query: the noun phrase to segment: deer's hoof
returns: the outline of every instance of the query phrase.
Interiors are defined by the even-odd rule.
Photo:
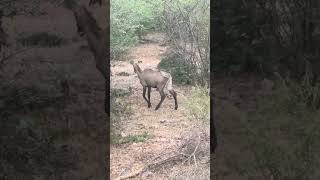
[[[151,104],[150,105],[149,103],[148,108],[151,108]]]
[[[175,107],[175,110],[179,109],[177,108],[179,107]]]
[[[160,108],[158,107],[154,109],[156,110],[154,111],[156,111]]]

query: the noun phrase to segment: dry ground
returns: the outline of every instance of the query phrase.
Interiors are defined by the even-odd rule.
[[[152,90],[151,97],[152,108],[148,108],[146,103],[142,96],[142,87],[137,76],[134,72],[130,60],[137,62],[142,61],[140,65],[142,69],[149,68],[156,68],[161,59],[161,55],[169,48],[165,46],[160,46],[163,34],[154,33],[146,37],[155,40],[145,44],[140,44],[130,50],[127,60],[123,61],[119,61],[112,64],[111,88],[116,89],[126,89],[131,88],[133,92],[126,100],[128,104],[132,109],[134,113],[127,121],[123,123],[122,132],[123,136],[142,134],[147,131],[153,137],[144,142],[119,145],[111,145],[111,179],[117,178],[120,174],[124,175],[135,170],[165,150],[169,151],[175,149],[177,145],[181,142],[183,135],[188,132],[194,126],[194,122],[190,121],[183,112],[185,111],[183,104],[190,92],[191,87],[185,86],[178,86],[174,85],[174,89],[178,89],[178,100],[179,106],[178,110],[174,110],[174,100],[166,98],[159,110],[155,111],[154,109],[160,99],[160,95],[156,90]],[[152,179],[169,179],[174,177],[175,173],[190,168],[181,164],[173,165],[172,164],[163,166],[156,170],[148,173],[148,177]],[[122,72],[126,72],[130,76],[122,76],[116,75]],[[141,176],[136,179],[144,178]],[[209,131],[209,125],[206,130]],[[209,179],[208,175],[205,179]],[[207,165],[207,170],[209,170]]]

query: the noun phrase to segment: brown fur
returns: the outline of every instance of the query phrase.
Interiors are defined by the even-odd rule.
[[[145,69],[142,71],[140,67],[136,64],[134,63],[133,65],[134,71],[138,76],[139,80],[143,87],[143,98],[147,101],[148,105],[148,109],[149,108],[151,107],[151,103],[150,96],[151,88],[156,88],[159,93],[160,93],[161,99],[155,110],[159,109],[166,96],[164,92],[164,89],[167,83],[168,79],[168,78],[163,76],[159,70]],[[177,95],[176,93],[173,89],[169,89],[169,93],[174,96],[175,104],[175,111],[178,107],[177,99]],[[148,88],[148,100],[145,96],[147,88]]]

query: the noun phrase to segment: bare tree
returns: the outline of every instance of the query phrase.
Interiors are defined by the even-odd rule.
[[[192,68],[196,70],[195,73],[196,77],[198,77],[197,82],[200,82],[202,84],[209,84],[209,50],[209,33],[210,11],[210,5],[208,0],[200,0],[188,5],[184,5],[179,1],[170,1],[170,3],[166,1],[164,2],[163,21],[165,26],[165,30],[167,34],[170,38],[173,46],[176,53],[184,59]]]
[[[108,59],[110,54],[107,47],[107,43],[109,42],[109,37],[107,33],[108,27],[105,29],[101,29],[98,25],[96,21],[88,10],[83,6],[77,6],[72,9],[73,10],[77,24],[78,32],[81,36],[85,36],[86,38],[91,51],[93,53],[97,68],[106,81],[106,92],[105,107],[106,113],[108,113],[108,109],[107,108],[109,93],[107,92],[109,83],[108,80],[109,80],[108,69],[111,69],[110,68],[107,62],[107,57]]]

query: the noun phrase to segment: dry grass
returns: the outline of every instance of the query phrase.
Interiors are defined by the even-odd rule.
[[[126,179],[138,176],[149,176],[153,174],[152,172],[155,172],[164,167],[170,169],[174,164],[178,164],[179,169],[176,170],[175,173],[170,175],[167,179],[177,179],[181,178],[188,179],[193,179],[197,177],[201,177],[204,179],[209,179],[209,155],[210,147],[209,140],[208,136],[203,134],[197,133],[193,133],[187,135],[181,140],[179,145],[170,149],[165,149],[161,152],[160,152],[155,156],[150,159],[144,164],[139,166],[141,168],[134,168],[137,170],[123,176],[123,171],[120,175],[116,180]],[[199,169],[199,167],[206,167],[206,169]],[[186,164],[189,166],[182,166]]]

